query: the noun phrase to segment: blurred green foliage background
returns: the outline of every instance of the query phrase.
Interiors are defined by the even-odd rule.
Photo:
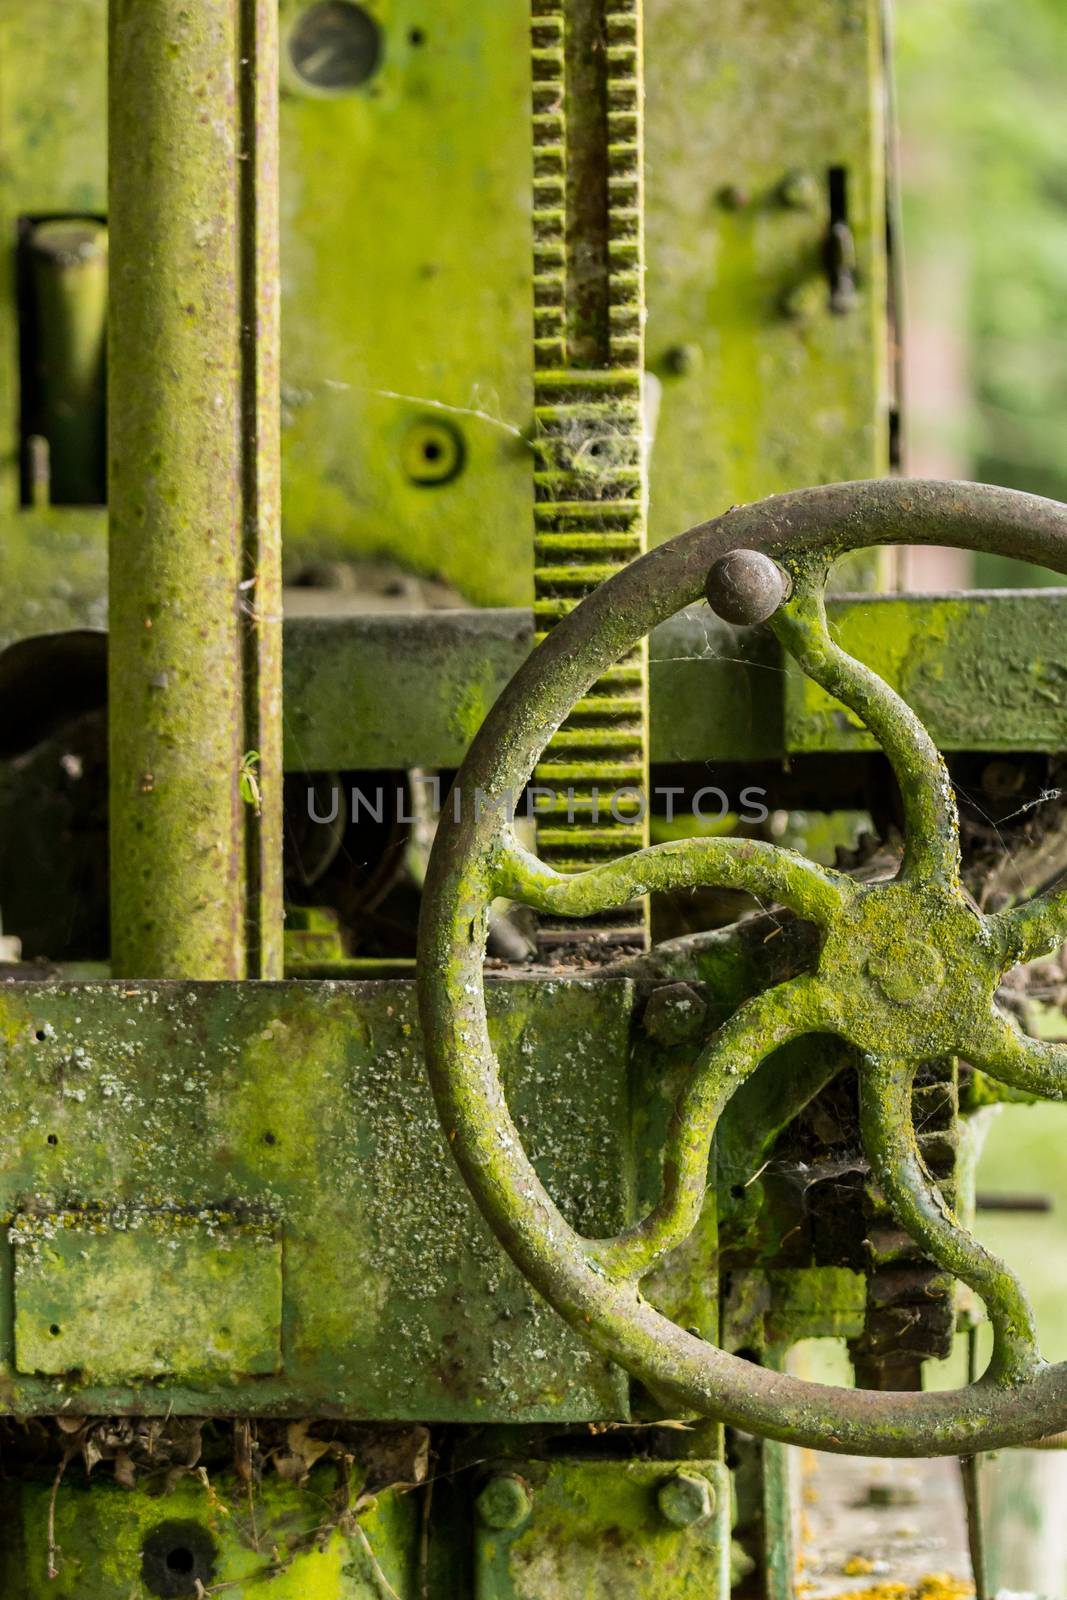
[[[1067,0],[895,0],[893,18],[902,176],[903,236],[909,351],[919,350],[910,365],[912,454],[931,444],[957,459],[964,475],[1067,500]],[[1046,1356],[1067,1359],[1063,1264],[1067,1257],[1067,1106],[1005,1106],[990,1133],[980,1170],[980,1187],[993,1191],[1025,1190],[1053,1195],[1056,1207],[1050,1216],[981,1214],[979,1234],[1017,1267],[1035,1301]],[[961,369],[950,407],[933,403],[923,391],[923,343],[930,341],[937,359],[958,359]],[[1018,562],[981,557],[974,576],[979,585],[1034,584],[1044,575]]]
[[[938,451],[964,475],[1067,500],[1067,0],[894,0],[893,19],[901,163],[910,432],[912,458]],[[1052,1195],[1055,1209],[1047,1215],[980,1213],[979,1235],[1017,1268],[1034,1300],[1047,1358],[1067,1359],[1063,1264],[1067,1257],[1067,1106],[1004,1106],[992,1126],[979,1169],[979,1187],[992,1192],[1024,1191]],[[1064,581],[1019,562],[981,556],[973,577],[981,586]],[[930,1384],[962,1380],[962,1351],[945,1374],[927,1374]],[[958,362],[955,382],[943,383],[939,363]]]
[[[1063,0],[895,0],[895,49],[902,158],[906,301],[911,341],[921,344],[926,333],[962,352],[958,403],[943,409],[925,405],[921,379],[912,372],[912,424],[928,436],[912,448],[932,442],[955,453],[966,476],[1067,500],[1067,3]],[[981,559],[975,577],[980,584],[1020,581],[997,558]]]

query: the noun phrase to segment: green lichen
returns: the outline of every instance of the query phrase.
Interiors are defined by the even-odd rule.
[[[955,1453],[1040,1436],[1067,1415],[1067,1368],[1042,1366],[1028,1304],[1015,1278],[957,1224],[922,1164],[911,1119],[911,1081],[916,1064],[931,1055],[958,1054],[1016,1087],[1060,1098],[1067,1092],[1067,1049],[1023,1037],[995,1008],[996,986],[1007,967],[1067,932],[1067,894],[987,919],[971,905],[960,883],[958,825],[953,792],[938,750],[906,703],[830,638],[821,596],[828,559],[885,526],[891,535],[985,539],[1032,516],[1031,544],[1062,546],[1066,512],[999,491],[953,486],[874,484],[808,492],[740,511],[681,538],[611,581],[555,632],[505,694],[476,742],[459,781],[499,793],[516,792],[535,764],[540,744],[609,661],[630,649],[634,635],[695,598],[715,555],[752,525],[752,547],[781,544],[784,527],[805,555],[790,562],[794,593],[772,622],[782,644],[813,679],[876,735],[893,767],[904,801],[907,840],[897,878],[860,887],[780,852],[713,838],[660,846],[568,878],[532,860],[513,841],[500,815],[462,825],[440,840],[428,873],[420,939],[420,985],[429,1059],[441,1116],[462,1170],[501,1241],[550,1302],[596,1345],[656,1388],[701,1411],[776,1438],[832,1449],[891,1454]],[[659,1315],[640,1294],[639,1278],[688,1236],[701,1215],[711,1139],[724,1104],[770,1050],[806,1033],[835,1033],[860,1051],[864,1143],[897,1216],[935,1259],[986,1297],[996,1336],[994,1360],[982,1381],[958,1393],[909,1396],[825,1389],[737,1362]],[[739,884],[780,899],[818,924],[823,937],[812,970],[742,1004],[697,1057],[666,1136],[660,1198],[644,1218],[611,1239],[589,1239],[572,1229],[539,1182],[506,1111],[485,1031],[481,973],[488,899],[500,891],[572,916],[617,906],[652,887],[710,882]]]

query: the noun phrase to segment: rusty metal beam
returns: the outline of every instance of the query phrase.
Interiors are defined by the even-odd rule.
[[[111,794],[113,971],[118,975],[220,978],[279,974],[281,962],[280,562],[278,500],[277,133],[277,15],[269,0],[112,0],[110,8],[110,196],[112,303],[109,348]]]

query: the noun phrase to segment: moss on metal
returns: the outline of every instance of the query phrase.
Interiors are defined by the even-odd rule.
[[[443,1148],[424,1072],[413,985],[385,980],[341,984],[306,981],[290,984],[22,983],[5,986],[0,1004],[0,1215],[15,1247],[0,1249],[0,1412],[298,1414],[448,1420],[595,1420],[628,1416],[625,1377],[577,1339],[525,1285],[478,1218]],[[631,1217],[628,1056],[631,985],[623,980],[508,982],[493,986],[491,1033],[540,1172],[575,1226],[594,1233],[618,1231]],[[259,1338],[228,1317],[227,1262],[251,1249],[257,1262]],[[171,1269],[185,1250],[189,1292],[231,1336],[197,1352],[187,1324],[202,1314],[184,1305]]]
[[[624,1600],[657,1600],[668,1594],[681,1600],[702,1600],[710,1593],[728,1595],[731,1497],[728,1473],[720,1462],[696,1459],[684,1462],[684,1478],[705,1488],[693,1520],[679,1527],[664,1511],[678,1477],[678,1464],[640,1461],[524,1461],[516,1465],[527,1486],[530,1514],[508,1529],[479,1526],[474,1539],[475,1592],[486,1600],[598,1600],[607,1593]]]
[[[1067,1050],[1024,1038],[995,1008],[996,985],[1005,969],[1067,934],[1063,893],[1023,910],[982,918],[960,886],[957,812],[942,760],[918,718],[880,679],[833,644],[820,598],[829,558],[857,545],[887,539],[1018,547],[1049,565],[1067,568],[1067,507],[978,486],[886,482],[807,491],[738,510],[653,552],[604,586],[559,628],[504,693],[476,741],[458,780],[500,796],[522,787],[547,736],[608,662],[626,651],[636,636],[697,597],[716,558],[732,547],[758,548],[787,560],[795,591],[772,625],[805,671],[873,731],[892,762],[904,801],[907,835],[901,872],[891,882],[846,886],[800,865],[786,852],[759,853],[714,839],[692,854],[661,846],[568,881],[528,860],[510,838],[503,812],[468,819],[439,836],[428,876],[420,937],[420,992],[430,1065],[440,1113],[461,1168],[496,1233],[531,1279],[572,1324],[645,1381],[704,1412],[779,1439],[859,1453],[952,1454],[1032,1438],[1061,1426],[1067,1411],[1067,1368],[1043,1366],[1028,1306],[1016,1280],[957,1225],[920,1163],[910,1111],[911,1066],[927,1056],[958,1053],[1015,1086],[1062,1098],[1067,1089]],[[723,1105],[769,1050],[808,1032],[836,1033],[863,1052],[864,1133],[872,1165],[882,1174],[898,1218],[940,1262],[988,1298],[997,1349],[987,1375],[964,1391],[916,1396],[825,1389],[737,1361],[661,1317],[640,1294],[639,1277],[688,1235],[700,1216],[711,1137]],[[580,912],[621,902],[661,878],[664,882],[740,882],[777,896],[818,923],[824,936],[814,969],[745,1003],[697,1058],[667,1135],[661,1198],[643,1220],[613,1239],[590,1239],[571,1229],[535,1177],[508,1116],[485,1031],[481,970],[488,900],[503,889]]]
[[[79,1464],[72,1464],[57,1483],[27,1479],[5,1491],[5,1549],[0,1558],[6,1600],[109,1600],[115,1597],[189,1592],[165,1586],[190,1570],[208,1593],[224,1592],[235,1600],[251,1600],[265,1590],[278,1600],[381,1600],[383,1582],[406,1594],[418,1504],[409,1496],[389,1491],[361,1502],[362,1473],[330,1460],[314,1468],[306,1485],[287,1481],[271,1472],[254,1485],[229,1469],[200,1468],[173,1471],[165,1493],[159,1483],[127,1488],[98,1476],[88,1480]]]
[[[440,573],[476,605],[525,605],[532,599],[533,422],[529,8],[527,0],[439,0],[431,26],[421,0],[391,0],[374,11],[385,39],[378,69],[350,93],[321,94],[302,81],[288,58],[287,40],[304,0],[283,0],[282,229],[285,263],[285,524],[291,566],[322,557],[393,556],[415,570]],[[880,472],[885,465],[883,258],[877,10],[865,0],[814,9],[779,0],[758,14],[732,0],[710,41],[700,0],[646,0],[649,360],[664,388],[650,468],[654,537],[664,538],[706,511],[799,483]],[[9,7],[1,23],[9,86],[0,113],[0,221],[10,241],[20,216],[106,212],[106,0],[67,0],[63,5]],[[20,511],[16,451],[0,462],[0,509],[4,525],[0,634],[96,621],[106,588],[106,515],[96,508]],[[834,162],[848,169],[851,220],[859,258],[859,300],[849,316],[830,312],[820,254],[829,219],[825,167]],[[427,427],[444,423],[462,440],[463,468],[447,481],[427,485],[410,474],[410,451]],[[16,301],[10,275],[0,291],[0,362],[15,369]],[[781,185],[799,167],[816,186],[809,209],[785,203]],[[0,428],[8,441],[19,433],[14,384],[0,390]],[[810,318],[790,317],[784,301],[802,283],[816,289]],[[694,168],[713,176],[697,213],[687,187]],[[751,201],[738,212],[719,205],[718,188],[735,184]],[[365,248],[366,216],[377,218],[373,251]],[[56,556],[41,556],[42,521]]]
[[[135,0],[116,0],[109,12],[111,292],[123,311],[109,326],[109,672],[112,685],[109,743],[113,971],[126,976],[224,978],[280,975],[282,961],[280,563],[277,343],[277,14],[272,0],[194,8],[173,0],[146,7]],[[243,764],[248,751],[259,752],[259,805],[249,808],[240,795]]]

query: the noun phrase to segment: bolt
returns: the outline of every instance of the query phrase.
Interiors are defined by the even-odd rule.
[[[707,1016],[707,1003],[695,988],[682,982],[663,986],[654,990],[648,999],[642,1019],[645,1032],[658,1043],[668,1047],[682,1043],[699,1032]]]
[[[727,184],[719,192],[718,197],[720,205],[725,209],[731,211],[738,211],[747,207],[750,199],[748,192],[737,184]]]
[[[715,1492],[706,1478],[690,1473],[680,1472],[662,1482],[657,1491],[657,1500],[660,1511],[664,1518],[675,1527],[684,1528],[707,1520],[715,1508]]]
[[[698,369],[702,363],[703,353],[700,346],[694,343],[685,343],[673,346],[666,351],[663,358],[663,366],[666,373],[671,376],[685,376]]]
[[[722,619],[733,624],[752,625],[764,622],[770,618],[791,592],[791,583],[787,575],[769,556],[754,550],[736,549],[719,558],[711,568],[706,588],[706,596],[713,611]]]
[[[793,170],[786,174],[779,185],[778,196],[782,204],[790,209],[812,210],[817,202],[819,193],[817,183],[810,173],[799,170]]]
[[[480,1519],[488,1527],[502,1531],[516,1528],[526,1521],[532,1509],[532,1499],[527,1484],[515,1474],[503,1473],[490,1478],[476,1498],[475,1508]]]

